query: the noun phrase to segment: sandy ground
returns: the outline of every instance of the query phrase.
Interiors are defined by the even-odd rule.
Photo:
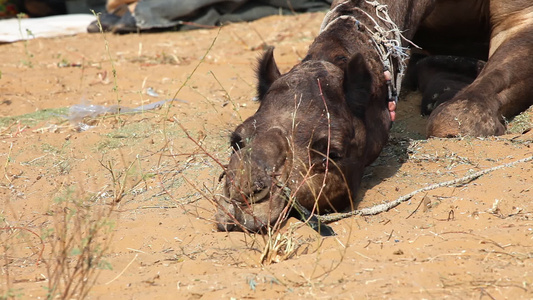
[[[390,211],[373,217],[354,217],[330,224],[338,235],[324,238],[291,218],[279,237],[216,231],[213,221],[215,208],[211,201],[220,188],[218,177],[229,156],[228,137],[233,128],[256,110],[253,65],[266,44],[276,46],[275,57],[282,71],[286,71],[304,56],[321,23],[323,12],[289,17],[272,17],[246,24],[235,24],[221,29],[120,36],[98,34],[33,40],[0,46],[0,217],[1,263],[0,298],[45,299],[60,264],[67,267],[62,283],[77,282],[88,287],[97,278],[87,297],[93,299],[364,299],[533,299],[533,174],[531,161],[503,168],[459,186],[444,187],[421,193]],[[404,95],[389,145],[366,173],[359,196],[361,208],[392,200],[417,189],[531,156],[532,132],[516,133],[494,138],[423,139],[425,119],[418,115],[419,94]],[[136,107],[174,97],[181,100],[154,111],[99,117],[79,123],[67,110],[75,104]],[[74,271],[83,245],[92,244],[91,253],[107,250],[99,264],[77,278]],[[267,240],[287,244],[262,264],[261,257]],[[100,224],[100,232],[88,240],[93,225]],[[60,249],[69,241],[71,246],[62,256]]]

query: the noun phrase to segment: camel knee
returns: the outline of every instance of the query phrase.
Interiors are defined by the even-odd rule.
[[[466,100],[460,101],[453,101],[444,103],[435,109],[429,118],[426,133],[428,137],[439,137],[443,138],[465,136],[482,136],[501,135],[505,133],[505,126],[501,117],[497,117],[497,112],[492,111],[489,106],[484,104]]]

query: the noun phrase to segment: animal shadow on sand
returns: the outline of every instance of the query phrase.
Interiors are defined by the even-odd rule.
[[[394,177],[402,166],[409,159],[409,148],[413,141],[426,141],[425,133],[425,129],[427,122],[427,118],[418,113],[413,113],[413,111],[419,112],[420,108],[420,101],[422,94],[416,91],[408,91],[404,87],[405,92],[402,92],[398,106],[398,110],[399,120],[393,123],[388,143],[383,149],[379,157],[370,165],[365,170],[361,183],[360,188],[354,198],[353,209],[359,209],[372,205],[364,202],[366,193],[390,178]],[[387,199],[384,195],[382,201],[391,201],[396,199]],[[352,208],[348,208],[344,211],[352,210]]]

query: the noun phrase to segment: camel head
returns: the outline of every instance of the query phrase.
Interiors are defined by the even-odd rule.
[[[317,214],[342,209],[351,204],[352,196],[359,184],[365,164],[366,132],[364,121],[365,110],[369,100],[372,80],[365,62],[360,54],[353,55],[342,68],[328,61],[306,60],[285,74],[281,75],[273,58],[273,49],[269,49],[260,60],[257,72],[260,105],[256,113],[238,126],[231,135],[232,154],[225,173],[224,193],[218,200],[217,224],[220,230],[239,230],[258,231],[284,218],[294,201]]]

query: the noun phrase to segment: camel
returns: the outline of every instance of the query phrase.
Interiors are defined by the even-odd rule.
[[[468,57],[461,57],[442,55],[435,55],[422,58],[418,61],[414,62],[412,56],[409,62],[409,70],[405,78],[413,77],[410,83],[404,82],[403,88],[409,87],[413,90],[417,89],[422,93],[421,110],[421,115],[430,115],[434,108],[451,99],[461,90],[473,82],[477,77],[485,65],[484,61]]]
[[[504,120],[523,111],[533,104],[533,2],[526,0],[375,0],[333,1],[332,7],[325,17],[319,34],[310,46],[306,57],[285,74],[281,74],[275,62],[272,49],[267,50],[259,62],[257,70],[259,107],[256,113],[238,126],[231,135],[230,142],[233,151],[225,172],[224,194],[218,199],[216,218],[219,230],[261,231],[284,220],[292,207],[320,214],[342,210],[351,206],[366,167],[376,159],[387,142],[390,129],[395,118],[397,98],[407,63],[406,48],[420,47],[431,55],[464,56],[488,61],[479,72],[466,81],[454,80],[460,85],[432,110],[428,120],[427,137],[487,136],[504,134],[505,130]]]

